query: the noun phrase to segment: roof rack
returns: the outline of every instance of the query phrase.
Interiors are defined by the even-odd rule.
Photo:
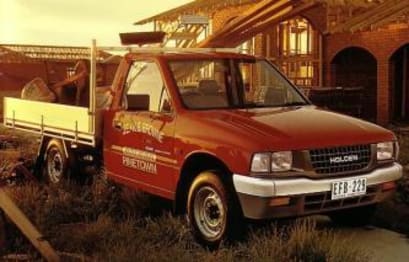
[[[188,52],[193,53],[204,53],[219,52],[236,53],[240,53],[240,49],[238,48],[187,48],[165,47],[133,47],[135,46],[119,47],[99,46],[98,49],[106,51],[118,52],[122,52],[127,51],[125,52],[140,53],[184,53]]]

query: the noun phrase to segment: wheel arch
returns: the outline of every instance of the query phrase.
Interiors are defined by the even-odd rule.
[[[175,214],[184,214],[186,210],[186,203],[188,195],[189,189],[193,181],[199,173],[208,170],[217,170],[217,173],[220,177],[223,183],[231,183],[232,173],[226,164],[222,160],[208,152],[194,152],[187,157],[184,162],[181,169],[176,191],[174,202],[174,210]]]

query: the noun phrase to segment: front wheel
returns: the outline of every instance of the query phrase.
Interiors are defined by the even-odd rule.
[[[236,204],[228,190],[219,177],[215,173],[208,171],[199,174],[193,182],[190,188],[188,196],[187,207],[189,223],[192,227],[194,235],[199,242],[209,247],[217,247],[221,241],[231,236],[234,231],[237,232],[244,228],[242,222],[242,215],[238,212],[239,208]]]

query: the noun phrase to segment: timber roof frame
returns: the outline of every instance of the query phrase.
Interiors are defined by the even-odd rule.
[[[158,14],[135,22],[134,21],[134,25],[141,25],[159,20],[164,21],[168,21],[166,22],[177,20],[180,15],[196,13],[199,10],[208,10],[206,11],[216,10],[217,8],[233,6],[238,6],[248,4],[254,4],[259,2],[262,0],[196,0],[180,6]]]
[[[373,7],[362,13],[352,17],[345,22],[338,25],[328,30],[327,34],[341,33],[345,32],[352,33],[363,30],[368,29],[373,30],[395,21],[399,21],[401,17],[405,17],[409,24],[409,1],[407,0],[404,1],[400,0],[384,0],[383,2]]]
[[[212,12],[220,8],[234,6],[239,6],[247,4],[256,4],[262,1],[260,0],[196,0],[180,6],[155,15],[138,21],[134,22],[134,25],[141,25],[157,21],[167,22],[174,21],[178,19],[180,15],[191,14],[199,12],[197,11],[208,12]],[[332,6],[347,6],[364,7],[364,8],[373,6],[382,3],[388,0],[311,0],[318,3],[325,4]],[[306,2],[312,2],[310,1],[303,1]]]

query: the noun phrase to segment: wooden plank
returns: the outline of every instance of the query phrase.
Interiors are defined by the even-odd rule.
[[[287,7],[276,12],[272,13],[270,13],[268,18],[262,21],[256,25],[244,32],[243,36],[251,34],[255,35],[256,34],[263,32],[273,25],[275,25],[282,21],[286,20],[292,17],[296,16],[303,11],[304,11],[316,5],[315,3],[311,3],[309,4],[304,4],[300,6],[297,6]]]
[[[376,14],[367,19],[348,28],[350,32],[355,32],[369,27],[373,24],[377,22],[381,21],[395,15],[397,13],[399,13],[404,9],[409,6],[409,2],[403,1],[391,7],[383,9],[384,10],[377,10],[380,11]]]
[[[345,22],[334,27],[327,32],[332,34],[334,33],[355,31],[364,27],[370,26],[371,24],[376,22],[386,16],[387,18],[391,14],[398,11],[406,6],[407,6],[408,2],[399,0],[385,0],[384,2],[373,8],[363,13],[361,13],[349,19]]]
[[[270,25],[275,24],[286,19],[286,14],[291,13],[291,12],[293,8],[289,6],[273,14],[271,14],[270,18],[263,22],[262,24],[248,28],[243,31],[239,32],[235,32],[230,35],[229,35],[227,39],[222,41],[218,41],[216,42],[222,43],[226,43],[226,42],[233,46],[236,46],[261,32],[263,32],[266,27],[265,25],[272,26]]]
[[[207,26],[193,25],[189,30],[189,32],[194,33],[196,37],[194,39],[182,41],[181,42],[177,47],[184,48],[188,48],[192,46],[196,43],[197,43],[197,39],[202,32],[207,29]]]
[[[4,189],[0,189],[0,207],[4,212],[7,216],[20,230],[47,261],[60,261],[59,257],[48,242],[46,241],[42,235],[8,196]]]
[[[221,39],[223,40],[232,36],[243,30],[250,25],[258,21],[262,18],[265,17],[273,12],[273,10],[278,10],[284,7],[288,7],[293,2],[290,0],[279,0],[281,1],[264,0],[257,4],[253,7],[247,10],[239,17],[238,17],[225,26],[220,30],[216,32],[200,44],[200,46],[214,46],[211,42],[225,42],[223,41],[218,41]],[[266,12],[267,9],[270,12]]]
[[[277,24],[282,21],[286,20],[298,15],[303,12],[318,5],[317,3],[313,2],[308,3],[299,5],[293,8],[289,7],[283,9],[277,12],[270,14],[270,17],[259,23],[255,26],[243,32],[237,33],[233,36],[230,36],[230,38],[225,40],[226,41],[233,46],[235,46],[252,37],[258,34],[263,32],[269,28]],[[218,42],[222,43],[221,41]]]
[[[195,33],[187,32],[175,32],[170,35],[169,39],[174,40],[192,40],[196,38],[196,34]]]
[[[272,3],[268,6],[262,8],[256,9],[245,17],[243,17],[244,19],[245,20],[241,23],[236,24],[236,25],[233,29],[233,30],[229,30],[230,34],[234,34],[234,30],[235,32],[240,32],[245,30],[254,26],[258,23],[263,22],[271,17],[271,14],[277,13],[288,8],[293,6],[294,4],[293,2],[286,0],[284,1],[279,1],[276,3]]]
[[[402,9],[397,12],[392,14],[389,16],[384,18],[379,21],[375,22],[370,25],[371,29],[374,30],[378,28],[396,21],[402,20],[402,18],[406,16],[407,17],[409,18],[409,5],[408,3],[408,7]]]

